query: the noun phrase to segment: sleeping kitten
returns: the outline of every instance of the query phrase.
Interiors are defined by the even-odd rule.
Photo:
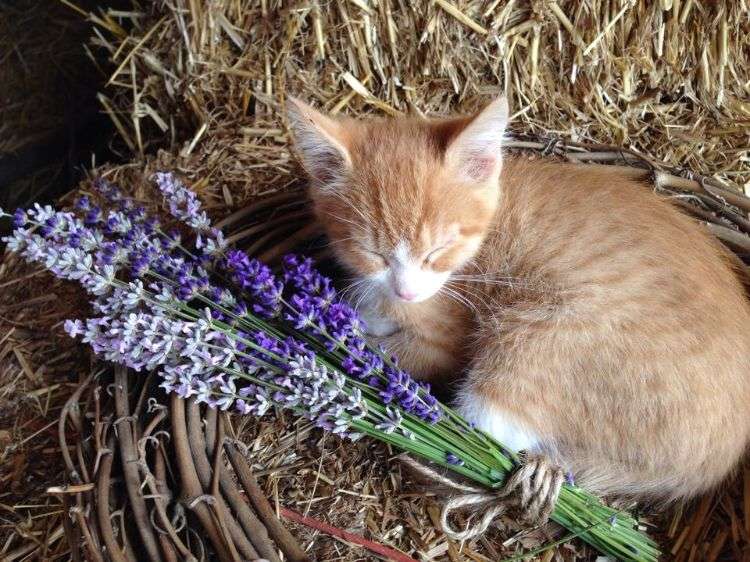
[[[750,439],[750,306],[726,251],[703,229],[641,183],[603,167],[570,165],[501,156],[501,146],[508,115],[506,100],[500,98],[474,117],[427,121],[411,118],[360,121],[329,118],[290,98],[289,115],[298,150],[310,178],[315,211],[326,229],[339,262],[359,277],[364,312],[374,336],[400,356],[404,366],[424,377],[462,375],[458,400],[461,413],[511,448],[545,453],[595,491],[639,498],[675,499],[688,497],[716,485],[737,465]]]

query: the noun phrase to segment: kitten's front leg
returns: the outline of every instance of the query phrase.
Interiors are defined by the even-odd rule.
[[[477,375],[485,379],[488,373],[481,370],[469,372],[459,393],[457,408],[464,418],[476,427],[488,433],[504,446],[516,453],[524,453],[520,456],[521,462],[512,478],[508,478],[504,492],[521,499],[519,513],[520,518],[530,524],[537,525],[546,523],[555,506],[561,488],[566,478],[566,472],[553,450],[527,425],[522,421],[518,411],[505,407],[496,401],[478,382]]]
[[[540,452],[542,440],[536,431],[525,422],[526,409],[535,409],[536,405],[530,399],[513,391],[510,381],[518,378],[507,360],[508,351],[487,338],[481,338],[476,347],[479,351],[472,361],[459,389],[455,406],[465,419],[489,434],[512,451]]]

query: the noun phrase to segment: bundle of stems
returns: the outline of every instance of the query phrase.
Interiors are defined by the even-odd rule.
[[[161,387],[177,396],[218,409],[259,416],[275,408],[287,409],[342,437],[357,440],[365,435],[390,444],[491,489],[502,489],[507,477],[521,464],[516,454],[469,424],[451,408],[438,402],[427,385],[416,381],[399,367],[397,359],[367,344],[357,312],[339,298],[330,281],[315,269],[311,260],[288,255],[279,274],[241,251],[230,248],[222,232],[213,226],[193,193],[169,172],[154,175],[171,214],[185,225],[185,232],[169,231],[105,180],[96,183],[103,207],[84,196],[71,213],[40,206],[14,212],[15,231],[5,239],[10,250],[44,267],[58,277],[78,282],[89,293],[92,313],[87,319],[66,321],[66,332],[85,341],[99,356],[138,371],[156,371],[161,378]],[[576,486],[570,477],[561,490],[551,518],[602,552],[622,560],[650,562],[660,555],[656,545],[638,530],[637,521],[628,514],[605,506],[597,497]]]

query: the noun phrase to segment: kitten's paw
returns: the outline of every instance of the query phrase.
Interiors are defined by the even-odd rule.
[[[464,390],[458,397],[457,409],[466,420],[489,434],[506,447],[515,452],[522,451],[535,451],[539,444],[539,439],[532,431],[527,428],[512,414],[494,405],[490,400],[470,390]]]

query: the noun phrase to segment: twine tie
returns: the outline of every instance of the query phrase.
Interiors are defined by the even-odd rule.
[[[457,541],[469,540],[483,534],[494,520],[506,513],[509,508],[517,509],[521,514],[522,519],[532,525],[540,525],[546,523],[554,508],[565,478],[564,471],[542,456],[528,456],[525,461],[507,480],[501,489],[480,488],[459,482],[406,455],[402,455],[399,459],[421,474],[445,486],[455,492],[455,496],[445,502],[442,508],[440,521],[443,532],[450,538]],[[481,516],[476,522],[468,524],[464,530],[456,530],[449,521],[451,514],[460,510],[467,511],[474,515]]]

